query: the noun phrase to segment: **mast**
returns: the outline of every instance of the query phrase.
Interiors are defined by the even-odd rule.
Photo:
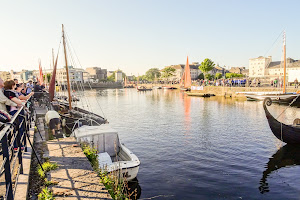
[[[72,102],[70,90],[70,86],[69,73],[68,67],[67,56],[66,50],[65,37],[64,30],[64,26],[62,23],[62,30],[63,44],[64,48],[65,62],[66,67],[67,81],[68,96],[69,104],[69,109],[73,109],[72,108],[71,102]]]
[[[53,68],[55,64],[54,55],[54,49],[52,47],[52,54],[53,66]]]
[[[283,38],[283,47],[284,61],[284,78],[283,93],[286,93],[286,36],[284,31]]]

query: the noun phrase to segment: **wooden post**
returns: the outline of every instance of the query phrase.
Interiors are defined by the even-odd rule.
[[[72,102],[70,90],[70,86],[69,73],[68,67],[67,56],[66,50],[65,37],[64,30],[64,26],[62,23],[63,42],[64,50],[65,59],[66,69],[67,80],[68,94],[69,98],[68,96],[69,104],[69,109],[73,109],[72,108],[71,102]]]

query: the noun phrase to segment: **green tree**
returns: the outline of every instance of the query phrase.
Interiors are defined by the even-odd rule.
[[[107,80],[110,81],[115,82],[115,72],[113,72],[113,74],[107,77]]]
[[[222,78],[222,74],[220,73],[216,73],[215,78],[216,79],[221,79]]]
[[[204,80],[204,74],[202,73],[198,76],[198,79],[202,80],[200,79]]]
[[[226,73],[225,77],[228,78],[242,77],[244,77],[244,75],[243,74],[231,73]]]
[[[145,75],[146,75],[147,80],[150,81],[154,81],[156,77],[157,78],[158,78],[162,75],[161,74],[158,68],[152,68],[148,70]]]
[[[205,74],[213,69],[215,65],[213,61],[207,58],[201,63],[201,65],[199,67],[200,70]]]
[[[214,77],[210,74],[208,73],[206,74],[205,75],[205,79],[210,80]]]
[[[50,83],[51,75],[50,73],[46,73],[48,74],[46,75],[48,83]]]
[[[162,77],[167,79],[167,81],[169,77],[174,76],[176,70],[172,67],[167,67],[163,69],[162,72]]]

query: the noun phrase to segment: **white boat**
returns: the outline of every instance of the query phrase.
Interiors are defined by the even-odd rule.
[[[261,101],[268,97],[274,102],[285,103],[291,103],[294,99],[300,95],[300,94],[292,93],[278,94],[274,93],[266,94],[251,94],[245,93],[244,95],[246,96],[248,100]]]
[[[113,129],[107,124],[103,124],[99,126],[83,126],[78,128],[73,131],[72,135],[75,136],[78,142],[84,142],[88,143],[91,147],[96,149],[98,153],[99,168],[103,170],[118,176],[121,178],[126,178],[127,181],[131,181],[137,176],[139,168],[140,162],[137,156],[130,151],[127,147],[120,143],[119,138],[117,131]]]

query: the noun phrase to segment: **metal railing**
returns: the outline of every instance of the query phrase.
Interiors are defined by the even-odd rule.
[[[13,116],[10,122],[0,125],[0,138],[1,142],[0,155],[3,154],[3,163],[0,162],[0,180],[3,179],[2,176],[5,176],[5,194],[2,198],[10,200],[14,198],[18,182],[19,175],[23,173],[23,156],[24,152],[27,152],[27,139],[29,135],[29,130],[32,119],[32,104],[29,100],[26,104],[30,109],[26,111],[24,107],[19,108],[17,112]],[[1,189],[2,193],[4,191]]]

